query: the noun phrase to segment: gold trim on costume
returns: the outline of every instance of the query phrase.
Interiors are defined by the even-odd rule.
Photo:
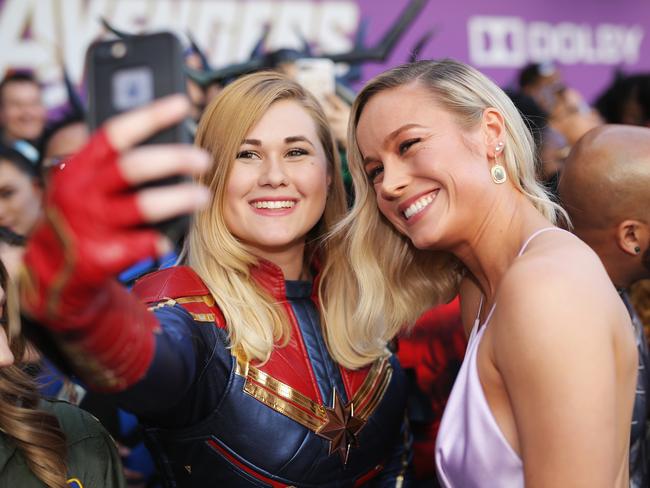
[[[187,311],[195,321],[202,322],[213,322],[217,319],[216,318],[215,314],[211,313],[195,313]]]
[[[154,305],[148,307],[147,310],[150,311],[154,311],[167,306],[173,306],[177,303],[176,300],[172,299],[168,299],[160,302],[158,302]]]
[[[382,357],[374,362],[363,383],[353,398],[353,402],[358,406],[360,406],[364,398],[368,395],[370,390],[373,386],[378,377],[382,374],[387,363],[387,357]]]
[[[357,412],[358,417],[367,420],[372,414],[383,397],[389,385],[392,375],[392,368],[386,360],[381,366],[381,371],[377,375],[378,378],[375,384],[375,387],[371,389],[367,395],[362,398],[357,398],[356,394],[354,400],[355,404],[359,406]]]
[[[290,401],[307,410],[314,415],[322,418],[326,418],[325,408],[298,391],[287,385],[275,379],[266,373],[250,365],[246,383],[249,384],[249,380],[259,384],[274,394],[280,397]]]
[[[198,303],[202,302],[211,307],[215,305],[215,302],[213,296],[209,294],[201,295],[184,297],[176,298],[176,302],[180,304],[189,303]]]
[[[319,431],[328,421],[326,408],[293,388],[277,380],[249,363],[241,353],[233,352],[236,359],[235,373],[245,378],[244,391],[264,404],[315,432]],[[365,421],[370,417],[385,394],[392,376],[392,368],[386,356],[378,360],[373,364],[364,381],[352,400],[352,406],[355,410],[355,417]]]
[[[326,424],[327,419],[316,415],[310,414],[291,404],[287,401],[275,394],[254,383],[250,383],[247,381],[244,386],[245,392],[276,411],[281,413],[311,430],[316,431]]]

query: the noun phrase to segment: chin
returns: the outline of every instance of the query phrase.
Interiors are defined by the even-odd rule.
[[[419,233],[408,237],[415,248],[422,250],[438,250],[439,240],[435,236],[430,234]]]

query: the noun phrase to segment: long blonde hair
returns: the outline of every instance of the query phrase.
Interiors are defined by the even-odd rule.
[[[18,365],[24,354],[25,344],[21,334],[18,313],[17,294],[14,286],[10,282],[6,269],[0,260],[0,285],[5,291],[4,324],[9,346],[17,364],[0,367],[0,431],[14,443],[22,454],[28,467],[37,478],[50,488],[63,488],[67,487],[66,446],[65,436],[55,416],[38,408],[40,396],[33,381]]]
[[[454,115],[461,128],[468,129],[478,126],[485,109],[493,107],[503,115],[505,127],[504,165],[510,180],[546,218],[553,222],[566,215],[535,178],[534,141],[518,111],[504,92],[478,71],[464,64],[450,60],[436,61],[422,61],[397,67],[379,75],[369,82],[358,95],[352,108],[349,129],[349,165],[354,184],[355,194],[354,206],[333,235],[346,246],[346,255],[331,266],[330,286],[347,290],[348,300],[337,303],[328,320],[332,323],[345,317],[351,317],[356,326],[350,330],[347,343],[356,347],[344,354],[370,359],[378,354],[384,341],[394,336],[403,326],[411,324],[428,308],[449,300],[455,296],[464,271],[462,263],[450,253],[419,250],[384,218],[378,210],[375,192],[363,169],[363,160],[356,137],[356,130],[363,109],[372,97],[383,91],[416,82],[428,90],[436,101]],[[354,271],[354,278],[341,271],[348,266]]]
[[[213,162],[211,169],[200,177],[200,182],[208,186],[212,193],[212,199],[207,208],[197,213],[192,223],[183,254],[188,263],[201,277],[211,292],[227,323],[231,348],[246,353],[247,358],[263,362],[268,360],[275,344],[285,345],[290,337],[290,323],[282,306],[252,279],[251,269],[259,264],[259,259],[230,232],[223,217],[227,182],[242,141],[271,106],[280,100],[293,100],[300,104],[309,114],[314,122],[326,157],[331,181],[324,213],[317,225],[306,238],[305,264],[317,255],[323,266],[327,266],[330,254],[329,247],[322,239],[345,212],[345,192],[342,181],[338,153],[324,113],[316,99],[295,82],[277,72],[261,72],[242,77],[226,87],[206,109],[199,124],[195,143],[212,154]]]

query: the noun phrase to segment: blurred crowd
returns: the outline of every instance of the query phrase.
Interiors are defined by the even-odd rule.
[[[8,275],[2,286],[8,297],[11,280],[18,277],[25,243],[43,212],[43,202],[53,172],[65,172],[66,162],[88,142],[90,135],[82,105],[72,100],[51,119],[43,102],[40,82],[31,72],[9,69],[0,83],[0,260]],[[538,160],[537,176],[557,197],[559,183],[568,155],[585,134],[605,124],[623,124],[650,128],[650,74],[616,74],[611,84],[594,100],[585,100],[578,87],[572,87],[563,80],[561,67],[550,63],[537,63],[523,67],[519,72],[517,85],[506,90],[523,117],[535,140]],[[465,352],[466,340],[461,324],[459,302],[456,298],[448,304],[430,310],[419,319],[412,330],[393,341],[392,347],[406,372],[409,384],[408,409],[413,434],[415,486],[437,486],[433,461],[435,438],[445,404]],[[120,409],[112,396],[87,391],[76,378],[64,375],[34,347],[27,344],[23,358],[15,367],[33,379],[38,395],[71,403],[94,415],[116,441],[128,487],[161,487],[159,473],[144,445],[142,432],[135,417]],[[188,77],[187,94],[191,102],[191,116],[197,124],[205,108],[236,76],[212,75],[200,50],[189,48],[185,57],[187,66],[197,72],[203,71],[206,77]],[[350,115],[350,87],[342,86],[339,92],[320,100],[337,144],[350,203],[354,198],[346,160],[348,120]],[[640,280],[629,289],[629,299],[650,338],[650,282]],[[180,249],[175,249],[164,259],[147,261],[124,271],[119,280],[129,288],[138,278],[155,269],[172,265]],[[272,68],[291,76],[294,61],[305,54],[286,50]],[[78,424],[104,443],[104,431],[89,417],[82,413]],[[4,434],[5,387],[0,381],[0,428]],[[8,316],[6,305],[3,320],[18,320]],[[38,461],[29,463],[35,472],[43,468],[34,468]],[[113,474],[115,487],[120,474]],[[79,205],[84,205],[83,195],[79,195]],[[9,334],[10,342],[19,340]]]

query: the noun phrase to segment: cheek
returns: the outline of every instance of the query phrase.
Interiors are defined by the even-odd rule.
[[[12,197],[11,201],[11,205],[16,211],[24,213],[31,213],[40,206],[40,194],[30,188],[20,187]]]
[[[245,197],[254,185],[254,180],[252,168],[243,168],[236,164],[235,164],[228,178],[227,184],[225,188],[225,201],[233,204],[238,201],[245,200]]]
[[[330,179],[325,165],[316,163],[302,168],[297,168],[292,177],[292,179],[299,192],[308,197],[324,202],[327,196]]]
[[[377,195],[375,198],[376,205],[380,213],[384,215],[386,217],[390,219],[391,218],[390,213],[390,207],[389,203]]]

